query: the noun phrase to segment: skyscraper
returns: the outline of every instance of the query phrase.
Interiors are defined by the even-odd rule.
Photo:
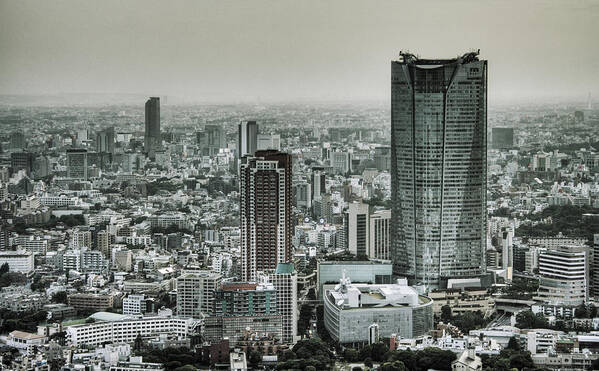
[[[69,149],[66,151],[67,161],[67,177],[76,179],[87,180],[88,178],[88,154],[86,149]]]
[[[115,133],[114,127],[110,127],[106,129],[97,133],[96,136],[96,151],[102,153],[102,152],[109,153],[114,153]]]
[[[248,155],[253,156],[257,149],[257,145],[258,127],[256,121],[244,121],[239,123],[238,128],[238,152],[237,154],[239,158]]]
[[[452,59],[421,59],[411,54],[401,52],[401,60],[391,62],[391,112],[392,242],[392,257],[396,273],[407,276],[417,283],[434,286],[449,278],[472,277],[482,274],[485,270],[486,225],[487,61],[478,59],[478,51]]]
[[[240,170],[240,211],[242,280],[256,282],[258,270],[264,272],[275,270],[278,263],[287,263],[291,261],[291,239],[292,235],[291,214],[292,208],[291,155],[275,151],[257,151],[255,157],[249,156],[243,157]]]
[[[155,152],[161,150],[162,142],[160,128],[160,97],[151,97],[145,104],[145,125],[144,146],[144,150],[151,159],[155,159]]]

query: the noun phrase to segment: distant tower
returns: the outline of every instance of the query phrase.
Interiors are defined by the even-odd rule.
[[[99,152],[110,153],[114,153],[115,133],[114,127],[110,127],[106,129],[97,133],[96,136],[96,151]]]
[[[253,156],[257,150],[257,146],[258,126],[256,121],[244,121],[238,124],[238,156],[240,158],[247,155]]]
[[[484,255],[486,247],[486,212],[487,88],[487,61],[478,59],[478,52],[473,52],[454,59],[421,59],[411,54],[401,53],[401,60],[391,62],[391,133],[392,249],[391,253],[396,273],[428,286],[438,287],[445,279],[475,277],[484,273],[486,266]]]
[[[293,228],[291,224],[292,201],[291,172],[292,165],[291,155],[275,151],[257,151],[255,157],[249,156],[243,157],[240,169],[240,212],[242,280],[256,282],[258,271],[266,272],[276,269],[278,263],[291,263],[291,240]]]
[[[70,178],[84,180],[88,180],[88,154],[86,149],[69,149],[66,151],[67,161],[67,177]]]
[[[587,108],[588,110],[592,110],[592,103],[591,92],[588,93],[587,104]]]
[[[145,153],[153,160],[155,157],[155,152],[161,150],[160,114],[160,97],[152,97],[145,103],[145,125],[144,148]]]

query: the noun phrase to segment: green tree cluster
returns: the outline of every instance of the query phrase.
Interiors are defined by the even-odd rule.
[[[289,351],[282,354],[281,359],[277,366],[277,370],[307,370],[313,367],[317,370],[330,370],[334,364],[334,360],[332,352],[329,350],[329,346],[321,340],[317,338],[312,338],[308,340],[301,340],[293,347],[292,351]]]

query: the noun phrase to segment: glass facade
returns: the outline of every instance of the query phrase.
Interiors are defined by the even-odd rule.
[[[392,255],[395,273],[413,278],[415,282],[437,287],[443,279],[471,277],[482,274],[485,269],[484,253],[486,244],[486,186],[487,62],[478,60],[475,52],[450,60],[423,60],[410,55],[403,55],[403,61],[392,62],[392,159],[391,163],[392,185]]]

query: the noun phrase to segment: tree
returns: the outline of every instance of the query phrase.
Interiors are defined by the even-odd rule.
[[[506,348],[518,352],[522,350],[519,342],[514,335],[513,337],[511,337]]]
[[[314,366],[308,365],[310,366],[306,366],[305,371],[316,371],[316,368]]]
[[[348,362],[355,362],[359,360],[359,355],[358,351],[352,348],[346,348],[343,353],[343,358]]]
[[[449,322],[451,320],[452,316],[451,307],[448,305],[443,305],[441,309],[441,320],[445,322]]]
[[[373,367],[373,363],[371,358],[366,358],[364,361],[364,365],[369,368],[372,368]]]
[[[382,365],[380,369],[382,371],[407,371],[408,369],[403,362],[398,360],[398,361],[391,362],[387,362]]]
[[[358,366],[354,366],[352,369],[352,371],[363,371],[363,370],[362,368]]]
[[[2,264],[2,266],[0,266],[0,276],[6,274],[4,273],[8,273],[10,269],[9,265],[6,261],[6,263]]]
[[[587,307],[583,302],[582,304],[581,304],[575,308],[575,317],[578,318],[589,318],[589,311]]]
[[[56,292],[56,293],[52,295],[52,299],[51,299],[53,303],[60,303],[67,304],[68,300],[67,293],[64,291],[59,291],[61,292]]]
[[[541,313],[535,314],[530,310],[525,310],[527,311],[522,311],[517,314],[516,319],[516,327],[523,329],[538,328],[548,328],[548,324],[547,320]]]
[[[250,365],[255,366],[259,365],[262,361],[262,354],[259,352],[255,350],[251,349],[248,354],[248,362]]]

